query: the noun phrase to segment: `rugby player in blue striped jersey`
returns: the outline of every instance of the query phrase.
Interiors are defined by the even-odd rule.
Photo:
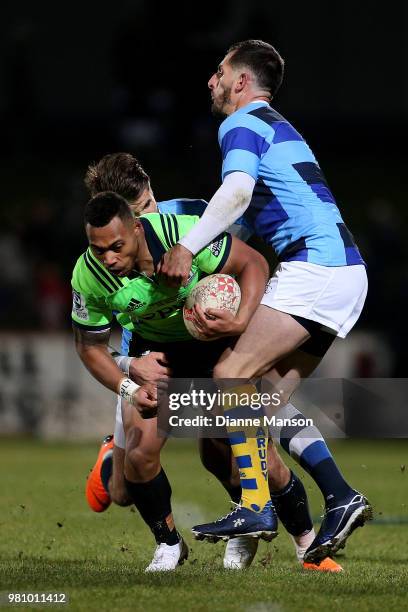
[[[309,376],[317,366],[335,337],[345,338],[356,322],[363,307],[367,291],[367,277],[364,263],[352,235],[346,226],[320,167],[305,140],[287,120],[270,105],[282,82],[284,63],[278,52],[270,44],[257,40],[248,40],[231,46],[209,82],[213,112],[223,119],[219,129],[219,140],[222,156],[222,184],[210,201],[201,219],[176,246],[163,256],[160,270],[170,285],[185,284],[192,258],[221,231],[240,218],[242,223],[274,249],[279,261],[260,306],[228,358],[216,367],[215,376],[220,379],[232,378],[249,380],[260,375],[266,375],[275,383],[284,384],[285,413],[296,414],[296,410],[288,401],[302,378]],[[305,559],[316,562],[343,547],[349,535],[372,516],[372,509],[365,497],[348,485],[340,473],[326,445],[312,428],[302,431],[286,429],[280,434],[291,453],[296,455],[318,484],[324,496],[326,513],[319,533],[306,552]],[[254,493],[246,491],[240,509],[221,520],[193,528],[197,537],[234,535],[235,524],[242,535],[244,520],[253,530],[254,514],[264,512],[251,499],[259,485],[257,481]],[[236,458],[249,456],[252,463],[257,461],[256,452],[244,443],[231,445]],[[196,316],[204,332],[212,335],[212,323],[200,313]],[[243,491],[245,487],[245,470],[241,470]]]

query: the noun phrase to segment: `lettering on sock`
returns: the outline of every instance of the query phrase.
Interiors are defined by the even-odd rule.
[[[266,480],[268,479],[267,468],[267,453],[266,446],[267,440],[264,428],[259,427],[256,433],[258,451],[258,455],[261,463],[261,468],[264,479]]]

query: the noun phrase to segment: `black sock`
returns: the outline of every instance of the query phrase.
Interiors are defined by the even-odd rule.
[[[162,468],[158,475],[150,481],[142,483],[136,483],[125,480],[128,493],[143,519],[151,530],[158,544],[163,543],[170,545],[176,545],[180,540],[180,536],[175,528],[170,529],[165,519],[172,513],[171,504],[171,496],[172,492],[170,484],[163,469]]]
[[[308,504],[307,493],[300,479],[291,471],[291,476],[288,484],[281,490],[275,493],[271,492],[271,498],[276,510],[279,519],[290,534],[294,536],[298,536],[313,529],[313,523],[311,518]]]
[[[109,486],[109,481],[112,475],[113,463],[113,450],[107,452],[101,465],[100,474],[103,486],[107,493],[110,494],[108,484]]]
[[[225,485],[224,483],[224,486],[227,491],[229,495],[231,500],[236,503],[240,503],[241,498],[242,494],[242,489],[240,485],[233,487],[235,486]]]

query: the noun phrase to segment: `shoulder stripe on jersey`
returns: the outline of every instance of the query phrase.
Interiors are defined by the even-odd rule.
[[[305,142],[303,138],[288,122],[283,122],[276,125],[275,133],[272,142],[274,144],[279,144],[285,142],[301,141]]]
[[[252,115],[258,118],[266,123],[271,126],[277,122],[286,122],[286,119],[275,110],[271,107],[264,105],[260,107],[249,112],[248,114]]]
[[[173,214],[171,214],[171,216],[173,220],[174,223],[175,237],[176,242],[178,242],[180,238],[179,233],[178,221],[175,215]]]
[[[104,279],[98,272],[96,269],[90,261],[86,252],[83,257],[86,265],[89,270],[103,287],[110,293],[112,293],[116,291],[116,287],[111,287],[113,286],[107,283]]]
[[[171,215],[167,214],[166,215],[166,221],[168,225],[168,229],[171,247],[175,245],[175,241],[173,231],[173,221]]]
[[[118,290],[123,286],[123,281],[117,277],[113,275],[99,262],[90,249],[88,249],[89,253],[89,258],[92,262],[95,267],[106,280],[111,282]]]
[[[221,145],[222,156],[224,160],[229,151],[236,149],[244,150],[254,154],[259,157],[265,153],[269,149],[270,145],[266,142],[264,137],[256,133],[256,132],[245,127],[239,127],[229,130],[223,137]]]
[[[159,216],[161,223],[165,241],[168,248],[172,247],[171,246],[167,230],[164,221],[165,215],[161,215]]]
[[[153,228],[150,221],[146,218],[141,217],[140,221],[142,224],[145,233],[145,237],[148,248],[152,256],[155,268],[157,266],[166,250],[157,233]]]
[[[292,164],[293,167],[301,177],[308,185],[315,184],[322,184],[328,187],[328,184],[324,175],[322,171],[316,162],[300,162]]]

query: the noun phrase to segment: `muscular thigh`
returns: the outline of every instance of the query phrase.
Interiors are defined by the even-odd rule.
[[[261,304],[257,309],[246,330],[238,339],[233,349],[225,352],[216,368],[216,378],[249,378],[262,375],[271,369],[275,364],[289,355],[305,342],[310,336],[309,332],[289,314],[274,309]]]

